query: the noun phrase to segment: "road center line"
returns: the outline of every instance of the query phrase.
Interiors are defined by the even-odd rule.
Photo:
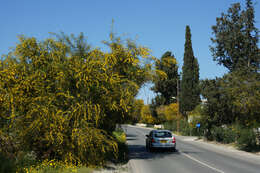
[[[224,171],[220,170],[209,165],[201,161],[200,161],[197,159],[187,154],[180,151],[178,152],[183,155],[196,162],[209,168],[216,171],[217,172],[222,173],[226,173]]]

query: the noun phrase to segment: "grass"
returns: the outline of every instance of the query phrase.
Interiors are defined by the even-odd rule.
[[[25,172],[28,173],[92,173],[93,171],[93,169],[92,168],[82,167],[72,168],[74,169],[68,168],[57,168],[47,167],[43,167],[45,168],[37,169],[26,169]]]
[[[83,166],[78,166],[70,165],[60,161],[50,160],[51,161],[46,160],[35,166],[32,166],[18,170],[18,172],[33,173],[90,173],[94,171],[92,170],[94,169]]]

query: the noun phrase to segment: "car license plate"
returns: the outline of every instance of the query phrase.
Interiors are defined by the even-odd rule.
[[[167,143],[167,141],[165,140],[161,140],[160,143]]]

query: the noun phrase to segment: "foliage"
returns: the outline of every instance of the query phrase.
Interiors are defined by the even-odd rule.
[[[205,104],[201,103],[195,107],[194,110],[193,110],[189,112],[188,113],[188,121],[190,121],[192,123],[197,124],[197,123],[201,118],[203,115],[202,115],[204,112],[204,105]]]
[[[238,72],[234,72],[224,77],[222,84],[226,91],[226,95],[228,96],[229,100],[229,104],[232,105],[232,112],[234,115],[236,120],[233,119],[233,121],[237,121],[241,124],[243,124],[247,126],[248,127],[254,127],[255,125],[260,123],[259,119],[260,117],[260,74],[252,72],[249,72],[245,73],[242,71]]]
[[[239,131],[238,138],[237,142],[239,149],[247,151],[252,151],[256,150],[259,146],[257,146],[256,135],[256,134],[252,129],[244,128],[245,129],[240,129]]]
[[[177,82],[179,77],[178,74],[178,68],[177,61],[173,54],[171,52],[167,51],[162,55],[161,59],[156,61],[155,67],[157,71],[161,71],[165,73],[166,75],[166,77],[162,75],[157,75],[157,77],[154,82],[154,87],[150,88],[156,93],[159,93],[162,98],[163,98],[163,102],[162,104],[166,105],[171,103],[176,100],[172,99],[172,98],[177,96]]]
[[[144,105],[141,110],[141,121],[139,122],[149,124],[153,124],[157,121],[156,120],[152,115],[150,110],[149,105]]]
[[[106,153],[117,153],[118,149],[117,143],[111,134],[114,129],[116,124],[123,122],[131,108],[130,106],[141,85],[148,78],[149,66],[141,66],[140,59],[149,57],[149,49],[142,47],[137,47],[132,43],[122,44],[119,38],[115,38],[112,33],[111,38],[111,42],[106,42],[111,51],[109,52],[103,52],[98,49],[90,49],[83,36],[75,37],[70,41],[68,36],[66,39],[47,39],[43,41],[38,41],[34,38],[30,38],[20,37],[20,43],[16,46],[15,50],[11,52],[1,61],[0,68],[0,115],[2,123],[1,128],[8,136],[12,134],[19,150],[34,151],[38,159],[55,159],[74,164],[81,163],[86,165],[99,164],[103,164],[105,159]]]
[[[7,172],[9,173],[13,173],[17,170],[14,169],[16,168],[15,161],[12,159],[8,158],[1,153],[0,154],[0,163],[1,161],[0,168],[0,173],[5,173]]]
[[[207,101],[204,107],[205,116],[202,117],[204,122],[204,124],[206,124],[208,129],[211,129],[213,125],[219,126],[223,124],[231,124],[235,118],[232,113],[232,109],[229,108],[233,105],[231,105],[224,89],[221,85],[221,78],[215,78],[217,79],[213,79],[209,80],[207,79],[201,82],[201,87],[202,95]]]
[[[44,161],[37,165],[24,168],[20,170],[21,172],[30,173],[72,173],[70,172],[79,173],[88,173],[92,172],[93,169],[85,167],[81,165],[80,164],[76,166],[68,163],[60,162],[62,161],[52,160],[44,160]]]
[[[199,79],[199,67],[197,59],[194,56],[192,47],[191,36],[190,27],[186,25],[186,32],[185,39],[186,39],[185,43],[184,62],[182,69],[182,78],[180,88],[180,112],[185,116],[187,116],[187,112],[192,110],[199,104],[200,100]]]
[[[130,110],[129,113],[130,114],[129,118],[128,122],[129,121],[133,124],[134,124],[140,121],[141,119],[141,111],[144,105],[144,101],[140,99],[141,100],[136,99],[133,101],[133,105],[132,105]]]
[[[226,127],[223,127],[219,126],[221,127],[214,126],[211,131],[212,131],[212,136],[213,140],[218,141],[216,142],[226,143],[224,144],[232,143],[236,141],[237,134],[230,128]]]
[[[168,105],[163,105],[159,107],[156,109],[158,117],[159,118],[161,122],[170,121],[177,120],[179,117],[178,111],[179,107],[177,103],[173,103]]]
[[[240,3],[236,3],[231,6],[228,10],[226,14],[222,13],[222,15],[216,19],[216,25],[212,26],[214,37],[215,38],[211,38],[213,45],[211,46],[211,50],[214,60],[218,62],[218,64],[224,65],[229,71],[239,70],[242,68],[249,68],[255,71],[260,68],[260,60],[259,49],[257,44],[259,39],[258,30],[255,26],[254,12],[254,8],[252,4],[252,0],[246,0],[246,8],[242,11]]]
[[[163,124],[165,129],[170,130],[174,132],[177,132],[177,121],[173,121],[175,120],[171,121],[164,122],[164,124]]]
[[[159,94],[154,97],[156,98],[153,98],[150,105],[149,105],[152,116],[157,119],[158,123],[161,123],[162,119],[161,121],[160,118],[159,118],[156,110],[159,106],[164,104],[165,102],[165,98],[161,95]]]
[[[204,80],[201,85],[203,97],[207,99],[207,103],[205,105],[205,110],[207,115],[212,123],[218,126],[225,124],[231,124],[237,122],[244,124],[248,127],[252,127],[259,123],[259,111],[260,111],[259,107],[260,99],[259,90],[260,86],[259,79],[259,74],[253,72],[249,72],[245,74],[242,72],[234,72],[224,76],[223,78],[217,78],[214,80]]]
[[[189,136],[199,136],[201,135],[197,128],[193,126],[191,125],[193,124],[188,123],[186,119],[181,118],[177,120],[168,121],[164,123],[164,128],[175,132],[175,133],[179,133],[180,135]],[[179,132],[178,129],[178,125],[179,127]]]
[[[126,135],[122,129],[119,129],[113,132],[113,136],[115,137],[118,144],[118,154],[117,154],[115,159],[115,163],[122,163],[122,162],[124,163],[128,161],[128,148],[126,142]]]
[[[215,140],[220,142],[227,143],[236,141],[241,149],[249,150],[254,148],[256,138],[251,129],[259,126],[259,105],[260,101],[259,88],[260,88],[259,77],[260,58],[258,44],[258,29],[254,26],[255,22],[254,17],[254,8],[251,0],[246,0],[246,7],[243,11],[239,3],[234,4],[228,9],[227,14],[222,13],[221,17],[217,18],[217,23],[212,28],[215,37],[211,39],[213,43],[211,49],[214,60],[228,68],[229,72],[221,78],[217,78],[212,80],[207,79],[201,82],[201,89],[203,97],[207,100],[204,107],[205,108],[200,121],[203,123],[206,129],[205,134],[206,138],[210,140]],[[243,125],[243,128],[233,129],[227,128],[235,124]]]

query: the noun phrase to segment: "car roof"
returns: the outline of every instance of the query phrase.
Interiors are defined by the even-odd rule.
[[[158,132],[168,132],[173,133],[171,131],[167,130],[153,130],[151,131]]]

